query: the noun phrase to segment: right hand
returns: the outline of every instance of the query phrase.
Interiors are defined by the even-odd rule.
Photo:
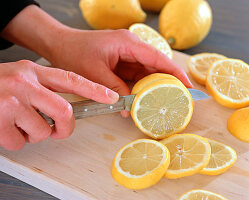
[[[76,94],[102,103],[111,104],[116,102],[119,97],[117,93],[103,86],[88,80],[74,73],[58,69],[41,66],[30,61],[23,60],[16,62],[0,64],[0,121],[0,146],[1,146],[8,150],[19,150],[24,146],[26,141],[32,143],[36,143],[46,139],[50,136],[54,139],[61,139],[69,136],[73,131],[75,124],[72,107],[67,101],[52,91]],[[49,125],[35,110],[37,109],[53,119],[55,122],[55,126],[51,127]]]

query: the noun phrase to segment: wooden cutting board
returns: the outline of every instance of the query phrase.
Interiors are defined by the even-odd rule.
[[[217,140],[229,145],[235,149],[238,155],[238,159],[234,166],[224,174],[217,176],[208,176],[197,174],[192,176],[174,180],[168,180],[164,178],[157,184],[147,189],[141,190],[130,190],[123,187],[116,183],[111,176],[110,170],[112,161],[117,151],[124,145],[138,138],[148,138],[136,128],[131,118],[125,119],[121,117],[119,113],[105,115],[77,120],[75,130],[71,137],[67,139],[54,141],[50,139],[41,143],[33,145],[28,143],[22,151],[14,152],[9,152],[1,148],[0,151],[0,170],[44,191],[58,198],[68,200],[94,200],[98,199],[105,200],[136,200],[149,200],[153,199],[162,200],[175,200],[183,193],[192,189],[204,189],[219,193],[231,200],[249,200],[249,144],[241,142],[229,134],[226,128],[226,122],[229,116],[234,110],[223,107],[211,99],[195,102],[193,116],[190,123],[184,131],[186,133],[194,133],[199,135]],[[177,64],[186,70],[186,62],[188,55],[174,51],[174,59]],[[71,101],[79,100],[79,97],[71,95],[64,95],[64,97]],[[192,80],[196,88],[207,92],[205,88],[199,85]],[[42,64],[46,64],[45,60],[41,59],[38,63]]]

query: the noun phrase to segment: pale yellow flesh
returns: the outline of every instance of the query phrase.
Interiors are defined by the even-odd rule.
[[[222,64],[216,66],[215,68],[215,72],[214,74],[211,70],[212,75],[211,79],[212,83],[216,88],[217,91],[223,95],[235,100],[240,100],[245,98],[249,98],[249,72],[248,67],[247,67],[243,64],[236,62],[222,62]]]
[[[130,28],[130,31],[137,35],[142,41],[153,46],[153,47],[157,49],[168,56],[168,57],[172,59],[172,52],[170,47],[166,41],[166,40],[161,37],[160,34],[153,30],[152,30],[149,28],[142,25],[137,25],[136,27],[132,28]]]
[[[219,168],[228,165],[233,159],[233,157],[230,150],[223,145],[218,143],[219,142],[215,142],[208,140],[211,147],[211,156],[208,165],[203,169],[208,170],[208,169],[210,170]]]
[[[190,194],[189,193],[188,197],[180,199],[181,200],[225,200],[225,199],[220,197],[213,194],[206,193],[202,192],[195,192]]]
[[[168,170],[183,170],[195,168],[195,166],[202,162],[206,157],[207,151],[205,146],[199,141],[192,138],[178,138],[180,139],[175,139],[174,142],[168,143],[163,143],[168,149],[170,152],[170,164]]]
[[[175,130],[183,126],[188,115],[190,111],[189,107],[191,103],[184,92],[180,89],[176,87],[161,87],[150,92],[142,98],[139,104],[139,107],[137,111],[137,118],[140,122],[142,127],[153,134],[158,136],[170,133]]]
[[[213,56],[209,55],[211,56],[204,56],[198,59],[199,58],[193,59],[191,59],[191,64],[193,64],[198,72],[202,75],[201,76],[205,78],[207,74],[208,70],[211,65],[211,64],[220,59],[224,58],[226,57],[217,57]]]
[[[129,147],[122,152],[120,162],[119,160],[119,165],[121,169],[125,172],[131,174],[129,175],[134,175],[138,176],[146,174],[148,172],[153,170],[157,168],[161,162],[163,158],[163,153],[162,149],[155,144],[151,143],[150,143],[140,142],[142,143],[137,143],[135,144],[131,147]]]

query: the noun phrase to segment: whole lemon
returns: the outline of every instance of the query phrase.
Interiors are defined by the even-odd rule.
[[[82,12],[85,19],[90,26],[95,29],[113,29],[128,28],[131,24],[135,23],[144,22],[146,18],[146,15],[141,8],[138,0],[80,0],[79,6]]]
[[[169,0],[152,0],[154,1],[150,0],[139,0],[142,8],[146,10],[155,12],[159,12],[163,7]]]
[[[234,112],[229,118],[227,122],[227,127],[230,133],[238,139],[245,142],[249,142],[249,107],[247,107],[245,108],[239,109]]]
[[[159,17],[159,29],[161,33],[168,41],[172,48],[180,50],[186,49],[194,46],[198,44],[205,38],[209,31],[211,27],[212,21],[212,12],[210,7],[208,3],[204,0],[173,0],[168,2],[162,10]]]

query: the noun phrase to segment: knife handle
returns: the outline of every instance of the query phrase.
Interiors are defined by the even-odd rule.
[[[92,100],[88,100],[75,102],[69,103],[72,105],[73,111],[74,116],[76,120],[79,119],[87,117],[104,114],[117,112],[122,111],[124,108],[124,100],[123,102],[121,98],[117,103],[111,105],[109,104],[104,104],[96,102]],[[47,121],[49,125],[53,125],[54,124],[54,120],[48,116],[43,113],[39,111],[37,112]]]

